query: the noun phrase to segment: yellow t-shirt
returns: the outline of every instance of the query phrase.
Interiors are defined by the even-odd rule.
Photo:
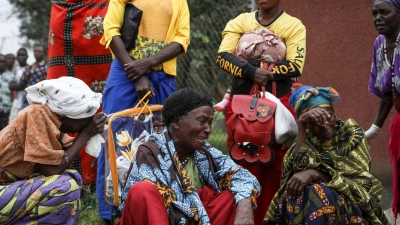
[[[271,23],[265,26],[261,25],[256,18],[256,12],[246,13],[241,14],[228,22],[222,34],[222,41],[218,53],[225,52],[234,53],[238,42],[240,38],[244,33],[256,30],[257,28],[264,27],[283,39],[287,48],[286,55],[286,59],[296,64],[301,73],[304,66],[306,51],[306,28],[299,19],[291,16],[284,12],[275,20]]]
[[[190,29],[190,18],[188,6],[186,0],[167,0],[159,1],[149,0],[145,1],[141,0],[130,1],[142,8],[143,14],[140,27],[139,28],[139,35],[150,37],[156,40],[165,41],[168,43],[176,42],[182,45],[185,54],[190,41],[189,39]],[[110,0],[109,7],[103,23],[104,27],[104,32],[100,43],[108,48],[113,36],[120,36],[120,29],[122,25],[124,16],[125,6],[128,0]],[[176,58],[163,62],[162,65],[164,72],[170,75],[176,76]],[[146,27],[149,25],[153,24],[158,21],[156,20],[163,21],[162,23],[158,23],[156,27],[152,30]],[[159,13],[154,13],[154,10],[160,10],[163,9],[167,12]],[[170,17],[170,22],[163,22],[169,19]],[[168,24],[168,29],[163,25]],[[145,22],[146,18],[150,20]]]

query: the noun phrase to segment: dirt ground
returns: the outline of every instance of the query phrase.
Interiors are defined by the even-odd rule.
[[[367,131],[375,117],[379,102],[378,98],[367,91],[371,65],[373,42],[378,35],[373,25],[372,14],[372,1],[332,1],[310,0],[300,2],[296,0],[283,0],[280,5],[287,13],[300,19],[307,28],[307,48],[305,68],[299,82],[316,86],[333,86],[341,96],[341,102],[334,107],[338,117],[342,119],[353,118]],[[387,148],[389,136],[389,125],[396,114],[393,109],[384,125],[378,137],[370,142],[370,149],[373,174],[384,184],[384,191],[381,204],[384,209],[390,208],[392,196],[391,191],[391,181],[392,171]]]

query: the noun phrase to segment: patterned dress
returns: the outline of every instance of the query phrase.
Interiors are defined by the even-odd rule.
[[[324,142],[319,140],[307,130],[307,139],[295,157],[292,156],[296,146],[296,141],[286,154],[283,163],[283,169],[280,189],[276,194],[268,210],[264,220],[264,224],[362,224],[389,224],[379,204],[382,194],[382,183],[371,174],[371,161],[364,132],[361,127],[357,125],[355,121],[351,119],[344,121],[337,119],[335,135],[333,139]],[[285,190],[287,182],[293,174],[309,169],[315,169],[328,174],[332,177],[330,183],[323,183],[315,182],[308,185],[301,196],[296,199],[290,199]]]
[[[60,133],[59,128],[61,124],[59,117],[46,106],[33,104],[20,111],[14,120],[5,128],[0,133],[0,225],[11,224],[77,224],[80,214],[80,198],[81,194],[82,178],[76,170],[66,170],[61,175],[45,176],[41,175],[38,164],[51,165],[59,165],[64,157],[64,151],[60,140]]]
[[[178,224],[201,224],[206,225],[211,223],[195,188],[186,171],[181,165],[172,140],[169,135],[166,129],[160,134],[152,134],[149,138],[149,142],[141,145],[133,160],[132,168],[127,180],[126,185],[122,194],[122,199],[126,199],[131,186],[138,182],[145,181],[152,183],[156,186],[164,200],[167,212],[169,217],[177,215],[176,210],[185,216],[179,218]],[[248,171],[237,165],[228,157],[206,143],[204,149],[195,151],[193,155],[201,182],[217,192],[224,190],[230,190],[237,204],[242,199],[249,198],[255,207],[256,204],[255,200],[260,191],[260,186],[257,180]],[[124,202],[120,207],[121,211],[125,208]]]

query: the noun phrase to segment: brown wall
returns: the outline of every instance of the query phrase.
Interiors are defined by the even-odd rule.
[[[307,51],[305,67],[299,82],[316,86],[333,86],[341,96],[341,102],[334,107],[340,119],[354,118],[366,131],[374,120],[379,102],[378,98],[371,94],[367,90],[371,65],[373,43],[378,34],[374,28],[371,14],[372,6],[372,1],[361,0],[355,1],[332,1],[310,0],[303,1],[293,0],[281,0],[281,8],[291,15],[301,19],[307,30]],[[391,208],[391,177],[392,170],[388,160],[388,154],[387,145],[389,137],[389,126],[396,113],[393,109],[378,137],[371,142],[370,149],[373,174],[384,184],[384,192],[381,204],[384,209]]]

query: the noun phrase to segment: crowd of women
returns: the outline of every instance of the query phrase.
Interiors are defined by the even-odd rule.
[[[104,21],[104,33],[100,42],[113,53],[114,57],[103,94],[93,92],[81,79],[69,77],[45,80],[26,89],[29,106],[19,112],[13,121],[0,132],[0,224],[76,224],[79,219],[82,178],[70,165],[86,143],[104,130],[108,115],[133,107],[142,99],[152,104],[162,104],[162,121],[165,127],[161,132],[153,132],[144,144],[140,145],[132,159],[122,190],[121,204],[118,208],[105,201],[105,148],[101,150],[98,159],[97,193],[99,213],[103,224],[241,224],[389,224],[379,203],[382,197],[382,184],[371,172],[371,160],[367,142],[377,136],[392,107],[400,113],[400,49],[398,45],[400,34],[400,0],[373,0],[372,13],[374,24],[379,35],[373,47],[373,58],[368,90],[381,99],[376,119],[366,132],[352,119],[341,120],[336,116],[334,106],[341,99],[339,94],[333,87],[316,87],[297,83],[304,67],[306,51],[306,29],[300,20],[288,14],[279,7],[280,0],[254,0],[259,9],[251,13],[244,13],[229,21],[222,33],[222,41],[216,57],[216,64],[232,75],[232,83],[221,102],[214,105],[204,93],[188,88],[177,90],[176,85],[177,66],[176,57],[188,51],[190,23],[189,10],[185,0],[158,1],[148,0],[137,0],[133,3],[144,12],[133,50],[126,50],[120,34],[126,1],[111,0]],[[251,164],[245,161],[237,161],[208,144],[215,110],[225,111],[227,125],[234,116],[232,101],[239,95],[248,95],[254,88],[274,100],[280,109],[274,113],[287,113],[292,120],[295,132],[287,135],[288,139],[269,143],[275,156],[268,165],[260,163]],[[393,214],[397,215],[400,205],[399,185],[400,131],[400,118],[399,113],[391,123],[389,149],[393,172]],[[236,144],[232,132],[228,132],[227,149]],[[276,126],[290,122],[276,120]],[[102,103],[103,113],[97,113]],[[265,111],[259,111],[262,118]],[[74,138],[70,134],[77,133]]]

